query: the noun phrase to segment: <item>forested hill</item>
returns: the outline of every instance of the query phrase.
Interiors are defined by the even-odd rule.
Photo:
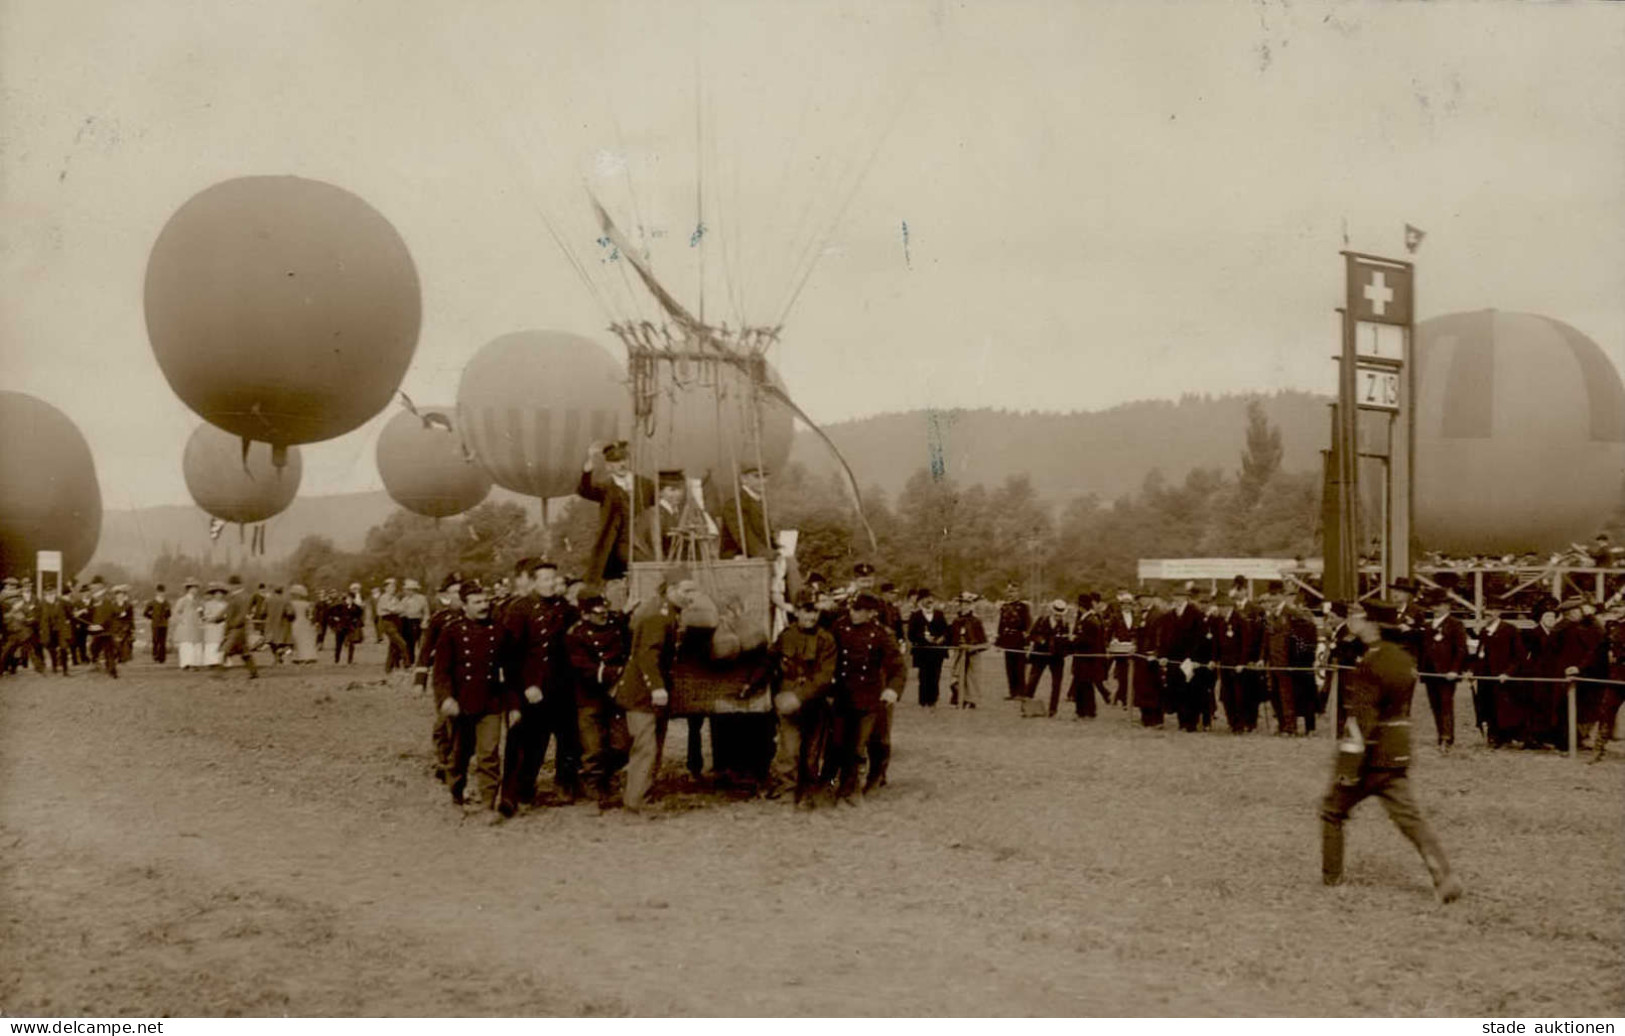
[[[1056,503],[1092,493],[1107,501],[1137,490],[1152,468],[1176,483],[1194,468],[1213,467],[1233,472],[1243,451],[1249,401],[1260,400],[1271,423],[1279,427],[1284,451],[1282,471],[1316,471],[1329,435],[1328,397],[1292,390],[1271,395],[1187,396],[1177,401],[1143,400],[1100,411],[1061,414],[991,410],[916,411],[883,415],[830,425],[825,429],[852,466],[862,486],[879,486],[894,500],[912,474],[940,460],[944,474],[963,485],[999,485],[1008,475],[1028,473],[1041,498]],[[796,438],[792,458],[812,471],[834,470],[835,464],[821,442],[805,431]]]

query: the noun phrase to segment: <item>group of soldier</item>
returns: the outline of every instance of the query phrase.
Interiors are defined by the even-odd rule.
[[[538,780],[550,745],[554,750],[553,801],[572,802],[590,795],[604,808],[644,809],[659,771],[669,720],[681,714],[689,727],[689,770],[701,770],[701,721],[710,722],[713,770],[773,798],[789,793],[807,808],[821,801],[853,804],[886,781],[891,712],[904,687],[906,671],[886,601],[865,588],[848,595],[843,607],[831,607],[832,595],[804,591],[794,604],[794,620],[771,639],[728,624],[686,566],[668,566],[653,594],[622,613],[596,592],[568,597],[569,583],[550,560],[527,558],[518,562],[505,594],[496,598],[482,583],[452,575],[443,584],[416,658],[418,681],[433,691],[435,768],[457,804],[500,821],[549,800],[538,797]],[[758,657],[741,683],[739,699],[771,695],[772,712],[685,711],[677,674],[696,659]],[[612,785],[624,769],[624,789],[616,799]]]

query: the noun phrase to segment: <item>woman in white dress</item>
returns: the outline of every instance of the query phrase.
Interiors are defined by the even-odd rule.
[[[296,583],[290,589],[286,607],[291,618],[291,640],[293,648],[292,660],[299,664],[311,664],[317,661],[315,628],[311,620],[311,606],[306,588]]]
[[[203,666],[208,667],[218,667],[222,665],[222,648],[225,632],[225,616],[228,609],[226,598],[226,587],[216,582],[211,584],[207,598],[202,605],[203,633]]]
[[[192,670],[202,666],[204,632],[201,612],[202,604],[199,594],[199,585],[196,579],[188,579],[185,584],[185,592],[174,604],[170,629],[172,638],[178,646],[180,666],[181,670]]]

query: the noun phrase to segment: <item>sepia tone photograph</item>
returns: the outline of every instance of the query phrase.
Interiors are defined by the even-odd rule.
[[[1612,1032],[1625,1002],[1625,326],[1625,6],[1613,3],[997,0],[0,0],[0,1014],[14,1020],[321,1019],[717,1018],[1484,1019],[1483,1032]]]

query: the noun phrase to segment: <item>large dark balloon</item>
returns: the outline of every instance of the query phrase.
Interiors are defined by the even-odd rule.
[[[381,411],[397,389],[415,351],[421,320],[420,281],[405,243],[386,219],[357,196],[329,184],[289,176],[230,179],[196,194],[171,217],[154,244],[146,271],[145,310],[149,339],[164,376],[184,403],[211,424],[244,438],[281,445],[323,441],[356,429]]]
[[[486,499],[492,487],[492,478],[466,453],[463,438],[455,427],[455,407],[418,407],[416,413],[402,410],[385,425],[377,444],[376,456],[379,473],[391,498],[411,512],[434,518],[449,517],[466,511]]]
[[[576,335],[551,331],[525,331],[504,335],[483,346],[463,370],[457,396],[458,425],[481,465],[499,485],[514,492],[545,499],[569,495],[575,491],[589,444],[625,436],[631,404],[624,374],[613,356],[595,341]]]
[[[1417,414],[1415,532],[1424,548],[1465,555],[1541,552],[1591,538],[1618,503],[1625,466],[1625,389],[1611,362],[1596,344],[1568,324],[1538,315],[1487,310],[1440,317],[1419,323],[1416,330]]]
[[[0,390],[0,573],[19,575],[34,571],[37,551],[59,551],[63,556],[63,574],[70,579],[89,561],[96,548],[101,530],[102,504],[93,458],[83,435],[68,417],[51,405],[26,394]]]
[[[183,471],[188,489],[197,505],[212,516],[231,523],[250,524],[264,521],[282,512],[296,496],[302,476],[302,460],[298,448],[289,448],[285,465],[280,469],[272,465],[271,448],[263,443],[252,443],[245,468],[240,439],[205,423],[193,432],[186,445],[183,458]]]

